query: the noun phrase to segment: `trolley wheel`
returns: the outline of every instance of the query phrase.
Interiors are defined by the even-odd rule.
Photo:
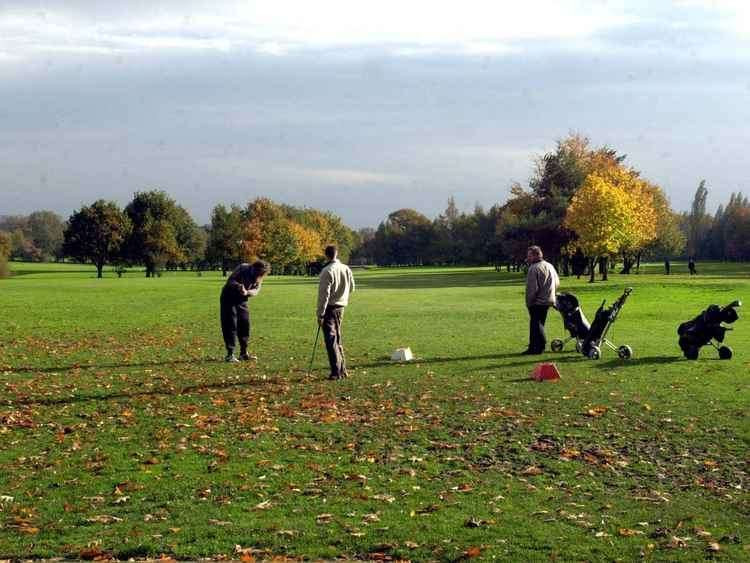
[[[576,340],[575,347],[577,352],[580,353],[582,353],[582,344],[581,340],[577,339]]]
[[[721,346],[718,350],[720,359],[725,360],[731,359],[733,355],[733,351],[730,347],[726,346]]]
[[[589,351],[588,356],[591,360],[596,360],[600,359],[601,355],[601,351],[599,347],[597,346],[592,346]]]
[[[633,358],[632,357],[632,349],[631,347],[627,345],[623,345],[618,348],[618,354],[621,359],[625,359],[625,360]]]
[[[684,350],[684,354],[687,359],[692,360],[697,360],[699,356],[699,348],[695,346],[689,346]]]
[[[551,343],[551,350],[554,352],[562,352],[564,347],[564,342],[560,339],[553,339]]]

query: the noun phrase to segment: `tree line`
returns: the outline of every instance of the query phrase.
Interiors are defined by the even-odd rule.
[[[546,257],[557,264],[565,274],[589,275],[591,282],[598,271],[604,280],[615,265],[621,265],[623,274],[639,268],[641,260],[689,256],[702,259],[750,260],[750,201],[737,192],[711,216],[706,210],[708,190],[703,180],[698,186],[690,211],[675,213],[661,188],[641,176],[639,171],[625,164],[626,156],[607,146],[592,148],[588,139],[577,134],[558,141],[554,150],[538,158],[528,186],[512,185],[507,202],[485,209],[477,204],[472,213],[460,212],[451,196],[444,212],[432,219],[413,209],[397,209],[376,227],[354,231],[332,212],[279,204],[267,198],[257,198],[244,205],[214,206],[209,225],[198,226],[185,209],[161,190],[138,192],[122,210],[113,202],[98,200],[73,213],[67,221],[49,211],[38,211],[26,216],[0,217],[0,275],[7,271],[7,260],[58,260],[66,258],[95,264],[100,278],[105,264],[112,264],[119,273],[128,265],[144,265],[147,277],[157,275],[163,268],[222,269],[224,274],[238,263],[258,256],[271,262],[276,273],[312,273],[322,260],[326,244],[338,244],[342,258],[351,262],[384,265],[491,265],[520,269],[530,243],[543,247]]]
[[[534,172],[528,186],[512,185],[507,202],[485,209],[478,205],[472,213],[460,213],[451,197],[445,211],[432,220],[414,209],[400,209],[391,213],[376,229],[364,229],[359,232],[361,244],[354,250],[353,259],[385,265],[492,264],[518,269],[523,265],[529,244],[541,245],[547,258],[557,264],[565,274],[583,275],[586,271],[592,282],[598,271],[604,280],[612,268],[620,264],[623,274],[638,269],[643,258],[662,259],[685,256],[720,259],[750,259],[750,216],[748,201],[740,194],[733,194],[728,205],[720,207],[714,217],[705,212],[706,194],[705,182],[701,182],[691,212],[675,213],[661,188],[641,176],[639,171],[625,164],[626,157],[608,146],[592,148],[588,139],[579,135],[571,135],[557,143],[556,149],[537,159]]]
[[[112,265],[120,276],[127,266],[143,265],[147,277],[158,276],[163,269],[186,269],[203,270],[221,268],[224,274],[239,263],[262,257],[272,263],[276,273],[304,273],[322,262],[326,244],[338,244],[342,257],[347,258],[356,240],[356,234],[344,224],[339,217],[329,212],[278,204],[266,198],[253,199],[245,207],[217,205],[211,213],[211,225],[199,226],[185,209],[162,190],[136,192],[131,202],[121,209],[115,202],[100,200],[83,206],[65,221],[50,211],[35,212],[27,217],[16,216],[0,218],[0,274],[7,274],[7,259],[39,261],[65,258],[96,265],[98,278],[102,276],[105,265]]]

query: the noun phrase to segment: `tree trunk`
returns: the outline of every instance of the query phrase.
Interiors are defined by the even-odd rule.
[[[100,261],[96,263],[97,273],[97,278],[100,279],[103,277],[103,269],[104,263]]]
[[[626,274],[626,275],[630,274],[633,266],[633,261],[632,257],[628,256],[623,256],[623,268],[621,272],[621,274]]]
[[[595,256],[594,258],[590,258],[589,263],[589,272],[590,274],[589,283],[594,283],[595,281],[596,268],[597,260],[598,260]]]
[[[640,267],[642,255],[642,252],[638,252],[636,256],[636,273],[639,274],[640,272]]]
[[[608,281],[608,257],[605,255],[600,258],[600,260],[603,266],[602,271],[602,281]]]

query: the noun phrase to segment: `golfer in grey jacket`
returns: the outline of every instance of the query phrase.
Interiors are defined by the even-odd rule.
[[[529,344],[527,350],[522,353],[529,356],[543,353],[546,346],[545,323],[549,307],[556,304],[556,290],[559,285],[559,278],[554,266],[544,260],[541,248],[537,246],[530,246],[527,252],[527,260],[529,265],[526,288],[526,304],[530,314],[529,333]]]
[[[346,368],[342,340],[341,327],[343,319],[344,308],[348,305],[349,295],[356,289],[351,269],[337,259],[337,248],[331,245],[326,247],[325,254],[329,261],[320,274],[317,310],[317,318],[324,336],[330,367],[329,379],[341,379],[348,376]]]

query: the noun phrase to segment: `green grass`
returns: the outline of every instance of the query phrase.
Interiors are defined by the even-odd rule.
[[[543,356],[556,362],[563,376],[558,383],[534,383],[527,378],[536,360],[516,355],[525,347],[527,327],[522,275],[482,269],[407,269],[354,271],[359,286],[345,315],[344,334],[352,378],[339,382],[325,382],[325,352],[320,347],[312,376],[305,374],[315,334],[314,306],[316,279],[270,277],[259,297],[251,301],[252,349],[261,358],[256,364],[224,365],[217,310],[222,280],[218,274],[166,273],[161,279],[144,279],[139,272],[97,280],[87,266],[12,264],[18,275],[0,282],[0,496],[0,558],[65,557],[239,557],[234,546],[251,549],[255,557],[456,559],[472,557],[512,560],[702,560],[708,557],[736,561],[750,558],[749,403],[750,325],[742,318],[728,338],[736,357],[725,363],[708,347],[696,363],[681,359],[675,328],[710,303],[750,296],[750,266],[699,265],[701,276],[690,279],[678,263],[667,278],[656,264],[637,277],[613,275],[607,284],[563,279],[563,288],[577,294],[590,318],[602,299],[614,300],[628,284],[635,289],[614,328],[613,341],[632,345],[636,358],[624,363],[609,351],[596,363],[569,351]],[[392,349],[408,344],[419,359],[407,365],[393,365],[385,359]],[[548,337],[562,336],[562,322],[553,310],[548,321]]]

